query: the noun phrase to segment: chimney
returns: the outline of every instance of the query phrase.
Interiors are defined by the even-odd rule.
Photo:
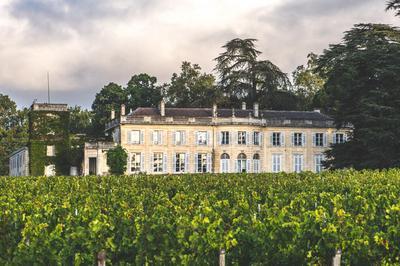
[[[161,100],[160,105],[160,113],[163,118],[165,115],[165,104],[164,100]]]
[[[111,111],[111,120],[115,119],[115,111],[113,108]]]
[[[254,117],[257,117],[255,118],[259,117],[259,103],[255,102],[254,105],[254,109],[253,107],[254,111],[253,109],[254,113]]]
[[[126,109],[124,104],[122,104],[121,107],[121,116],[125,116],[126,114]]]
[[[242,110],[246,110],[246,102],[242,102]]]
[[[321,112],[320,109],[314,109],[314,112],[320,113]]]
[[[214,103],[212,109],[212,113],[213,117],[217,117],[217,104]]]

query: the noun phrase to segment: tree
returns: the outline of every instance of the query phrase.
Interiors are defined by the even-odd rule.
[[[171,83],[167,85],[167,99],[170,104],[176,107],[202,107],[209,106],[213,103],[220,103],[222,95],[216,88],[215,83],[215,77],[211,74],[203,73],[200,66],[196,64],[192,64],[189,62],[183,62],[181,68],[181,74],[174,73],[171,79]]]
[[[324,93],[323,88],[325,81],[316,71],[317,66],[317,60],[318,56],[314,53],[310,53],[307,57],[308,61],[306,66],[302,65],[297,67],[295,71],[294,70],[292,74],[293,80],[293,84],[295,93],[298,97],[300,110],[311,110],[316,107],[320,108],[324,107],[323,99]]]
[[[327,96],[328,107],[335,120],[337,127],[341,128],[347,124],[351,124],[354,128],[349,142],[333,146],[332,150],[327,153],[329,159],[326,164],[333,168],[353,167],[357,169],[368,168],[387,168],[400,166],[400,43],[400,29],[382,24],[357,24],[350,31],[346,32],[342,43],[330,46],[318,60],[318,69],[321,76],[327,80],[324,86]]]
[[[278,67],[268,60],[258,60],[258,56],[262,53],[255,48],[255,44],[256,39],[243,39],[235,38],[223,46],[226,51],[222,53],[215,59],[217,63],[215,69],[219,75],[219,87],[228,98],[233,105],[239,106],[242,101],[248,102],[249,104],[259,101],[262,107],[274,108],[273,95],[276,91],[287,89],[290,85],[288,78]]]
[[[162,99],[161,91],[161,87],[156,85],[157,81],[157,78],[149,75],[145,73],[141,73],[143,74],[134,75],[128,83],[127,86],[126,91],[128,103],[127,106],[128,110],[130,109],[134,110],[138,107],[156,107]]]
[[[121,175],[125,173],[127,166],[127,158],[128,156],[126,151],[120,146],[116,146],[116,147],[107,151],[107,166],[108,164],[110,170],[110,174]]]
[[[8,175],[9,171],[9,157],[12,152],[26,145],[28,137],[28,120],[27,115],[28,111],[27,109],[21,110],[17,110],[17,107],[14,101],[12,101],[7,95],[0,94],[0,175]]]
[[[386,10],[394,10],[396,12],[396,16],[400,16],[400,0],[391,0],[387,3],[387,7]]]
[[[75,106],[73,107],[69,107],[70,118],[69,123],[70,123],[69,128],[71,134],[87,134],[90,132],[92,124],[93,114],[93,113],[87,110],[83,109],[79,106]]]
[[[127,98],[126,91],[119,85],[115,83],[110,83],[103,87],[99,93],[97,93],[94,101],[92,105],[93,117],[92,123],[93,123],[91,135],[96,137],[100,137],[104,136],[105,125],[110,119],[110,114],[112,109],[114,109],[117,116],[120,114],[120,105],[127,103]]]

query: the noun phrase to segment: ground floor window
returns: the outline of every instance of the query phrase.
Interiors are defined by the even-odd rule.
[[[153,172],[158,173],[163,172],[164,169],[163,168],[164,163],[163,162],[163,153],[158,152],[153,154]]]
[[[229,167],[230,157],[228,154],[225,153],[221,155],[221,173],[228,173],[229,171],[230,165]]]
[[[186,154],[184,153],[176,153],[175,155],[175,159],[174,168],[176,173],[182,173],[186,171]]]
[[[277,173],[282,171],[282,155],[280,154],[273,154],[272,157],[272,172]]]
[[[304,158],[302,154],[296,154],[294,155],[293,156],[293,171],[297,173],[299,173],[303,171],[303,162],[304,162],[303,158]]]
[[[320,173],[323,169],[323,167],[322,163],[324,159],[324,155],[320,154],[318,154],[314,156],[315,171],[316,173]]]
[[[200,153],[196,155],[196,172],[201,173],[209,172],[208,171],[207,154],[208,153]]]
[[[258,154],[254,154],[253,159],[253,172],[256,173],[260,173],[261,169],[260,164],[260,155]]]
[[[130,172],[133,173],[137,173],[141,171],[141,163],[142,165],[141,158],[141,153],[131,153],[130,160]]]
[[[237,164],[237,172],[242,173],[246,173],[248,171],[247,166],[247,156],[244,154],[242,153],[238,155]]]

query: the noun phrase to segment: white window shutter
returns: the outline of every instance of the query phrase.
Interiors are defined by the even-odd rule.
[[[159,137],[161,146],[163,143],[163,131],[159,131]]]
[[[231,173],[229,172],[233,172],[230,167],[230,159],[227,159],[226,162],[227,163],[226,166],[226,172]]]
[[[219,132],[218,137],[218,144],[221,145],[222,143],[222,132]]]
[[[318,133],[313,133],[312,136],[312,145],[315,146],[316,146],[316,134]]]
[[[127,131],[127,143],[130,144],[131,144],[131,131]]]
[[[155,143],[155,140],[154,135],[155,131],[151,130],[150,132],[150,136],[151,142],[154,146]]]
[[[144,158],[144,153],[141,153],[141,162],[140,169],[141,167],[141,172],[145,172],[145,158],[144,160],[145,156]]]
[[[188,168],[189,161],[189,153],[185,153],[185,171],[187,174],[189,167]]]
[[[291,134],[292,138],[292,143],[293,147],[295,143],[295,137],[294,139],[295,133],[293,133]]]
[[[144,132],[142,131],[140,131],[140,144],[143,144],[144,142]]]
[[[332,136],[332,143],[335,144],[336,144],[336,133],[333,133]]]
[[[207,172],[210,173],[211,173],[212,167],[211,168],[212,162],[211,154],[208,153],[207,156]]]
[[[238,173],[239,171],[239,160],[235,160],[235,172]]]
[[[195,133],[195,144],[198,145],[199,143],[199,133],[197,130]]]
[[[207,131],[206,145],[210,145],[211,141],[211,136],[210,131]]]
[[[273,146],[273,138],[274,132],[271,132],[270,135],[270,145]]]
[[[149,157],[149,172],[154,172],[154,153],[152,153]]]
[[[230,144],[232,145],[236,143],[235,137],[235,133],[233,130],[231,133],[230,131],[230,136],[231,140],[230,138]]]
[[[164,153],[163,156],[163,172],[166,173],[167,173],[167,153]]]
[[[306,134],[308,133],[302,133],[302,146],[305,146],[306,144]]]
[[[195,168],[194,172],[197,173],[198,171],[198,153],[195,153],[194,158],[195,163],[194,166],[195,164]]]
[[[348,137],[347,133],[345,133],[343,134],[344,138],[343,136],[344,140],[344,142],[347,142],[348,141]]]
[[[247,173],[251,173],[252,172],[251,169],[251,161],[252,160],[248,159],[246,161],[246,171]]]
[[[251,134],[250,133],[246,131],[246,143],[247,145],[251,145],[251,135],[250,137]]]
[[[286,133],[282,132],[280,133],[281,145],[282,146],[286,145],[285,144],[285,134]]]
[[[173,137],[172,135],[173,144],[176,145],[176,131],[172,132]]]
[[[182,131],[182,137],[181,135],[182,140],[182,144],[185,145],[186,145],[186,131]]]
[[[260,146],[263,146],[263,142],[264,138],[263,136],[263,132],[260,132],[259,135],[259,142]]]
[[[127,159],[127,163],[128,173],[131,173],[131,155],[132,157],[131,153],[128,153]]]
[[[323,146],[326,147],[327,145],[327,134],[325,133],[323,133]]]
[[[177,158],[176,157],[176,153],[173,153],[173,157],[171,163],[172,161],[172,172],[175,173],[176,173],[176,162]]]

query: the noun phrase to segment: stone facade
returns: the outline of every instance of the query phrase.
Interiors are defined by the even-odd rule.
[[[204,108],[165,108],[162,104],[160,108],[139,108],[129,114],[125,115],[123,106],[121,113],[121,117],[114,119],[107,124],[106,129],[112,136],[115,144],[119,144],[128,151],[127,174],[145,172],[151,174],[167,173],[230,172],[288,172],[311,171],[318,172],[322,170],[321,162],[324,152],[332,143],[346,141],[350,128],[338,131],[334,128],[332,119],[318,111],[308,112],[268,111],[258,109],[258,104],[251,110],[242,109],[238,110],[230,109]],[[107,172],[104,154],[99,157],[97,165],[99,173],[103,174]],[[88,163],[89,159],[85,154],[85,168]]]

